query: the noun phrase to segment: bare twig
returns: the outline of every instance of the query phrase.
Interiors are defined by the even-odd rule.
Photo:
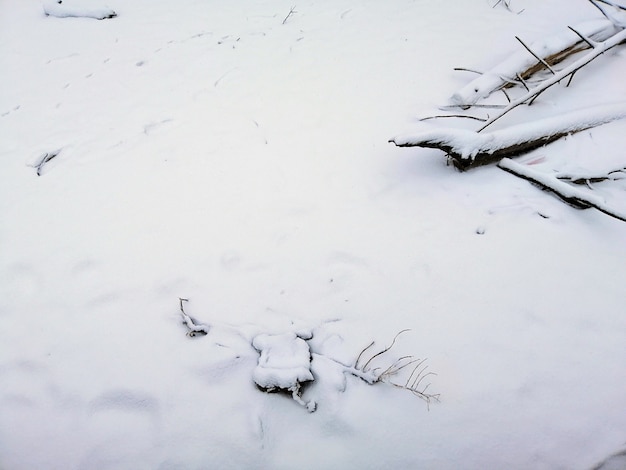
[[[528,46],[517,36],[515,36],[515,37],[527,51],[541,63],[554,75],[556,74],[555,72],[549,64],[542,58],[531,50],[529,46]]]
[[[408,331],[410,331],[409,329],[405,329],[396,334],[391,344],[390,345],[379,352],[375,354],[363,365],[362,370],[367,373],[367,366],[377,357],[378,357],[387,352],[394,346],[397,339],[400,335]]]
[[[439,107],[440,110],[457,109],[457,108],[466,109],[472,108],[493,109],[501,109],[507,106],[503,105],[495,104],[476,104],[469,106],[465,106],[454,104],[452,105],[444,105]]]
[[[545,174],[506,158],[499,161],[498,167],[514,175],[527,180],[553,193],[566,202],[575,207],[584,209],[591,207],[618,220],[626,222],[626,213],[622,213],[608,206],[602,198],[593,195],[565,183],[552,175]]]
[[[355,362],[354,367],[355,369],[359,369],[359,361],[364,353],[376,343],[373,340],[370,344],[363,349],[362,349],[357,358]]]
[[[527,91],[530,91],[530,89],[526,83],[526,82],[522,77],[518,72],[517,77],[519,81]],[[510,100],[509,103],[511,102]]]
[[[295,11],[296,5],[292,6],[289,12],[282,22],[283,25],[286,24],[286,23],[291,16],[295,13],[297,13],[296,9]]]
[[[44,166],[53,159],[60,154],[61,150],[60,149],[54,151],[48,152],[42,155],[37,163],[33,165],[36,170],[37,176],[41,176]]]
[[[380,351],[374,354],[362,366],[358,365],[365,352],[373,346],[374,342],[371,343],[360,352],[353,367],[344,366],[346,372],[366,382],[371,385],[378,383],[386,383],[395,387],[410,391],[415,395],[423,399],[429,404],[433,401],[439,401],[439,394],[430,394],[426,392],[430,384],[422,385],[423,381],[429,376],[437,374],[425,372],[429,366],[425,365],[426,359],[418,359],[413,356],[404,356],[397,359],[383,371],[381,373],[379,368],[370,369],[369,367],[374,359],[379,358],[390,351],[394,346],[399,336],[403,333],[410,330],[401,330],[394,338],[391,344]],[[399,383],[395,380],[408,366],[414,366],[406,381]]]
[[[457,71],[463,71],[473,73],[480,75],[481,75],[484,73],[482,72],[471,69],[458,67],[456,67],[452,70]]]
[[[619,9],[624,10],[626,11],[626,6],[620,5],[612,1],[606,0],[594,0],[614,7],[615,7]]]
[[[588,44],[591,48],[595,48],[597,44],[597,43],[584,35],[569,25],[568,28],[569,29],[581,38],[581,40]]]
[[[479,121],[484,122],[486,122],[488,118],[481,118],[473,116],[465,115],[456,114],[452,115],[440,115],[430,116],[423,118],[418,119],[421,121],[425,121],[434,119],[449,118],[459,118],[470,119]]]

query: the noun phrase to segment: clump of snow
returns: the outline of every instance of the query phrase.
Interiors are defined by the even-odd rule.
[[[302,384],[315,380],[311,371],[311,353],[309,347],[304,338],[298,336],[294,333],[268,334],[256,335],[251,345],[261,353],[256,367],[253,372],[253,379],[260,388],[269,392],[279,390],[291,391],[295,400],[305,405],[312,411],[315,407],[314,403],[307,404],[299,399]]]
[[[43,8],[46,15],[62,18],[69,17],[79,17],[92,18],[101,20],[116,17],[117,13],[112,9],[106,5],[102,4],[99,0],[43,0]]]

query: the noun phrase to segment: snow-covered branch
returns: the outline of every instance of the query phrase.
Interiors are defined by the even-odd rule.
[[[589,46],[578,36],[570,31],[564,31],[531,43],[524,47],[531,50],[530,54],[525,49],[513,54],[507,59],[481,75],[453,94],[450,100],[456,106],[466,109],[473,106],[481,99],[486,98],[497,90],[517,84],[522,85],[521,81],[526,79],[542,67],[541,60],[552,66],[573,54],[581,51]],[[618,30],[610,20],[596,20],[586,21],[576,25],[573,29],[586,37],[598,42],[604,41],[614,35]]]
[[[564,79],[572,75],[577,71],[610,49],[618,45],[626,40],[626,28],[615,34],[608,39],[602,42],[589,41],[594,47],[582,57],[560,71],[547,80],[543,81],[522,96],[512,101],[495,115],[488,119],[478,131],[479,133],[501,118],[513,109],[525,103],[532,101],[540,94],[552,86],[560,82]]]
[[[587,208],[592,207],[616,219],[626,222],[626,212],[621,212],[610,207],[606,203],[603,198],[591,194],[578,188],[572,186],[562,181],[556,176],[537,171],[525,165],[521,165],[507,158],[505,158],[498,163],[499,168],[538,185],[542,188],[552,192],[568,203],[576,207],[583,208]]]
[[[504,157],[516,156],[542,146],[568,134],[580,131],[626,117],[626,101],[616,104],[599,106],[578,110],[552,117],[521,124],[488,133],[480,133],[468,130],[448,127],[442,127],[427,123],[421,122],[416,132],[398,136],[389,141],[401,147],[412,147],[435,148],[445,151],[452,159],[455,165],[462,170],[494,162]]]

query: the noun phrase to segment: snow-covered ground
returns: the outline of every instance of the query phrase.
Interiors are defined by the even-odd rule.
[[[118,17],[104,19],[45,16],[40,0],[0,0],[0,469],[399,468],[450,469],[588,469],[626,445],[626,225],[599,212],[577,210],[494,166],[458,173],[434,150],[396,148],[388,138],[411,131],[418,118],[432,114],[472,77],[453,68],[489,69],[520,49],[515,34],[530,42],[601,14],[584,0],[512,0],[513,13],[488,1],[260,0],[135,0],[107,2]],[[613,49],[577,74],[571,86],[550,88],[530,109],[520,108],[492,128],[626,99],[626,47]],[[254,338],[296,338],[300,331],[310,331],[313,383],[302,391],[302,401],[318,405],[311,413],[287,395],[261,392],[252,378],[259,359]],[[518,159],[571,172],[625,166],[623,120],[565,138]],[[431,404],[384,381],[371,385],[347,371],[365,346],[376,343],[366,354],[380,351],[404,328],[391,351],[375,359],[383,370],[404,354],[427,360],[429,392],[441,396]],[[181,315],[179,297],[189,315],[210,329],[206,336],[189,337]],[[611,202],[624,202],[624,186],[618,186]]]

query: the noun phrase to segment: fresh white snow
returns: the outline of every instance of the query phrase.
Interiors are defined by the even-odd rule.
[[[0,5],[0,405],[0,469],[319,469],[323,468],[534,469],[588,469],[626,447],[626,293],[626,224],[593,210],[579,211],[494,166],[459,174],[435,150],[398,148],[388,143],[389,136],[412,131],[417,119],[431,114],[469,79],[453,67],[488,70],[520,50],[515,34],[530,43],[580,22],[603,17],[584,0],[512,0],[517,15],[483,0],[461,2],[344,0],[326,1],[241,0],[236,2],[136,0],[106,2],[118,15],[109,19],[46,16],[39,0],[1,0]],[[529,108],[521,106],[493,125],[493,130],[570,110],[625,100],[626,50],[621,46],[608,51],[578,73],[569,88],[555,84]],[[624,168],[624,121],[616,121],[569,137],[525,155],[519,162],[545,172],[580,173]],[[296,334],[309,330],[313,382],[302,390],[302,401],[318,404],[311,414],[287,395],[261,392],[252,378],[261,358],[253,338]],[[441,396],[430,404],[388,382],[370,384],[347,371],[372,340],[379,352],[403,329],[392,349],[369,365],[383,371],[404,355],[427,360],[431,393]],[[591,186],[611,205],[617,208],[626,194],[623,180]],[[189,337],[178,299],[194,324],[209,326],[207,335]]]

